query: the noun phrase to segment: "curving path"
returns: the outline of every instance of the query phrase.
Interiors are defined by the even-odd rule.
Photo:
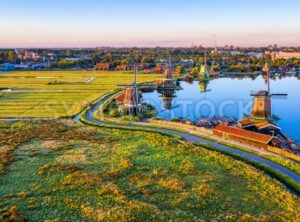
[[[275,163],[265,159],[256,155],[252,154],[239,150],[228,147],[217,143],[208,141],[198,137],[185,133],[175,131],[167,129],[155,129],[156,131],[161,132],[167,133],[179,136],[190,142],[195,142],[208,144],[213,146],[221,150],[223,150],[240,156],[248,159],[265,165],[277,170],[278,171],[284,175],[300,184],[300,175],[299,175],[288,169]],[[95,105],[91,107],[85,115],[84,118],[89,121],[95,124],[100,125],[110,126],[117,127],[124,127],[123,125],[115,124],[110,124],[104,123],[94,119],[92,116],[95,111],[99,109],[99,108],[105,101],[106,100],[101,100]],[[146,125],[142,126],[126,126],[126,128],[138,129],[139,128],[143,127],[147,129]],[[78,123],[81,123],[80,118],[80,114],[73,119]]]

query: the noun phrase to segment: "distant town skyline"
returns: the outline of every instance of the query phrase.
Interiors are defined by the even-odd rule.
[[[0,14],[0,48],[38,47],[48,48],[53,47],[135,47],[189,47],[193,45],[214,46],[234,45],[244,47],[258,47],[273,44],[280,46],[300,46],[300,2],[296,0],[246,0],[242,1],[236,0],[214,0],[210,1],[188,0],[183,1],[177,0],[111,0],[107,1],[87,0],[45,0],[41,1],[29,0],[2,0]]]

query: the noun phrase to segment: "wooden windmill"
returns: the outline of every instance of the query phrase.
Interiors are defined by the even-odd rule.
[[[134,76],[133,83],[131,84],[117,85],[120,87],[126,87],[125,93],[121,95],[119,99],[123,101],[122,104],[125,110],[126,114],[134,115],[138,115],[142,113],[142,102],[141,97],[139,93],[137,82],[137,68],[135,64],[134,65]]]
[[[172,60],[170,56],[169,61],[169,63],[166,69],[165,68],[164,76],[165,78],[163,82],[163,88],[168,89],[174,88],[174,85],[172,71]]]
[[[274,94],[275,93],[271,93],[270,86],[270,69],[267,63],[263,69],[263,71],[267,73],[267,90],[263,90],[250,94],[254,97],[253,102],[252,112],[250,114],[251,118],[255,120],[265,121],[272,122],[273,118],[272,114],[271,97],[278,96],[287,96],[287,94],[282,94],[278,93]]]

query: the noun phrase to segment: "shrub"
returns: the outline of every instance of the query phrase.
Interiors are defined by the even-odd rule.
[[[145,107],[146,105],[145,109],[146,107],[146,112],[143,113],[143,117],[146,118],[150,118],[155,117],[157,113],[155,107],[152,106],[147,104],[144,104]]]
[[[177,117],[175,117],[170,120],[173,122],[181,122],[181,120]]]
[[[164,118],[160,117],[153,117],[152,120],[166,120]]]
[[[120,112],[117,110],[112,110],[109,112],[109,116],[114,118],[119,117],[120,117]]]
[[[126,115],[128,116],[123,116],[122,119],[128,121],[139,121],[140,120],[139,117],[134,116],[130,115]]]

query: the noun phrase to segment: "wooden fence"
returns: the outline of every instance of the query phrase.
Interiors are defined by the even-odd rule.
[[[285,150],[280,149],[280,148],[269,146],[267,148],[268,152],[269,151],[283,156],[289,158],[300,162],[300,156],[294,154]]]

